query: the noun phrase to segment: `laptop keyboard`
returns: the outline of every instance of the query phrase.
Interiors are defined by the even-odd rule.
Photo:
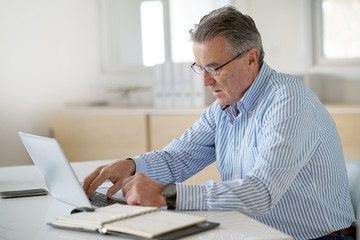
[[[119,199],[107,198],[107,195],[104,194],[99,192],[94,192],[93,196],[90,200],[91,204],[98,207],[103,207],[111,205],[115,203],[126,204],[127,204],[126,201]]]

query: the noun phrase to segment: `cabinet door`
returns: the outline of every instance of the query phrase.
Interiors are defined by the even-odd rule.
[[[150,115],[149,118],[149,128],[150,150],[160,150],[168,144],[175,138],[179,138],[184,131],[189,127],[193,125],[195,121],[199,119],[200,115]],[[185,181],[185,183],[192,184],[199,184],[203,183],[208,180],[213,179],[211,180],[221,181],[221,179],[216,166],[216,163],[213,163],[194,176],[189,179]]]
[[[343,150],[345,158],[360,159],[360,114],[357,108],[358,113],[330,113],[335,122],[342,142]]]
[[[110,159],[117,159],[131,157],[148,151],[147,120],[147,115],[127,115],[105,114],[88,114],[64,114],[51,116],[51,124],[54,136],[59,142],[63,149],[69,161],[80,161]]]
[[[149,132],[150,146],[150,150],[160,150],[170,143],[174,138],[179,138],[185,130],[191,126],[199,119],[200,115],[179,115],[149,115]]]

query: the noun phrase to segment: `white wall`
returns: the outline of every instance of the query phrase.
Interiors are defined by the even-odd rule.
[[[314,43],[312,34],[316,23],[312,14],[312,9],[314,0],[299,0],[295,1],[287,0],[277,0],[273,1],[261,0],[245,0],[248,14],[252,16],[257,25],[259,30],[262,35],[265,52],[265,60],[271,67],[280,72],[294,74],[304,79],[318,96],[323,103],[328,104],[360,104],[360,64],[315,64],[313,59]]]
[[[14,163],[30,163],[29,159],[22,146],[16,133],[20,130],[44,135],[48,135],[48,121],[49,111],[69,101],[86,98],[91,94],[98,77],[99,61],[98,52],[97,13],[96,2],[85,0],[81,1],[61,0],[52,1],[42,0],[0,0],[0,107],[1,111],[0,126],[0,157],[1,165],[6,165]]]
[[[31,161],[19,139],[16,132],[21,131],[48,136],[49,132],[48,119],[51,111],[60,108],[69,103],[110,100],[122,102],[115,93],[108,93],[109,89],[120,87],[130,81],[134,84],[146,82],[147,76],[132,74],[133,75],[105,74],[101,72],[99,30],[99,3],[95,0],[4,0],[0,0],[0,144],[0,165],[7,165],[30,164]]]
[[[311,10],[310,1],[306,0],[298,0],[294,1],[288,0],[278,0],[272,1],[262,0],[248,1],[248,13],[254,20],[262,37],[265,54],[265,60],[271,67],[280,72],[284,72],[292,74],[303,74],[309,71],[312,63],[311,50],[311,22]]]

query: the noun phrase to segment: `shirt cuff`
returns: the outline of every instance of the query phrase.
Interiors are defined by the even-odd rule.
[[[143,159],[136,157],[135,157],[131,159],[135,160],[134,161],[136,165],[136,171],[135,173],[141,172],[145,174],[146,176],[148,172],[147,173],[147,169],[145,161]]]
[[[204,185],[200,185],[188,184],[177,183],[176,185],[177,189],[177,198],[176,209],[179,210],[206,210],[205,197],[206,192],[205,194],[206,189]]]

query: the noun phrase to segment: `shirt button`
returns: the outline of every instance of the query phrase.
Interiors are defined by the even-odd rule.
[[[237,145],[236,150],[240,150],[240,146],[238,146]]]

